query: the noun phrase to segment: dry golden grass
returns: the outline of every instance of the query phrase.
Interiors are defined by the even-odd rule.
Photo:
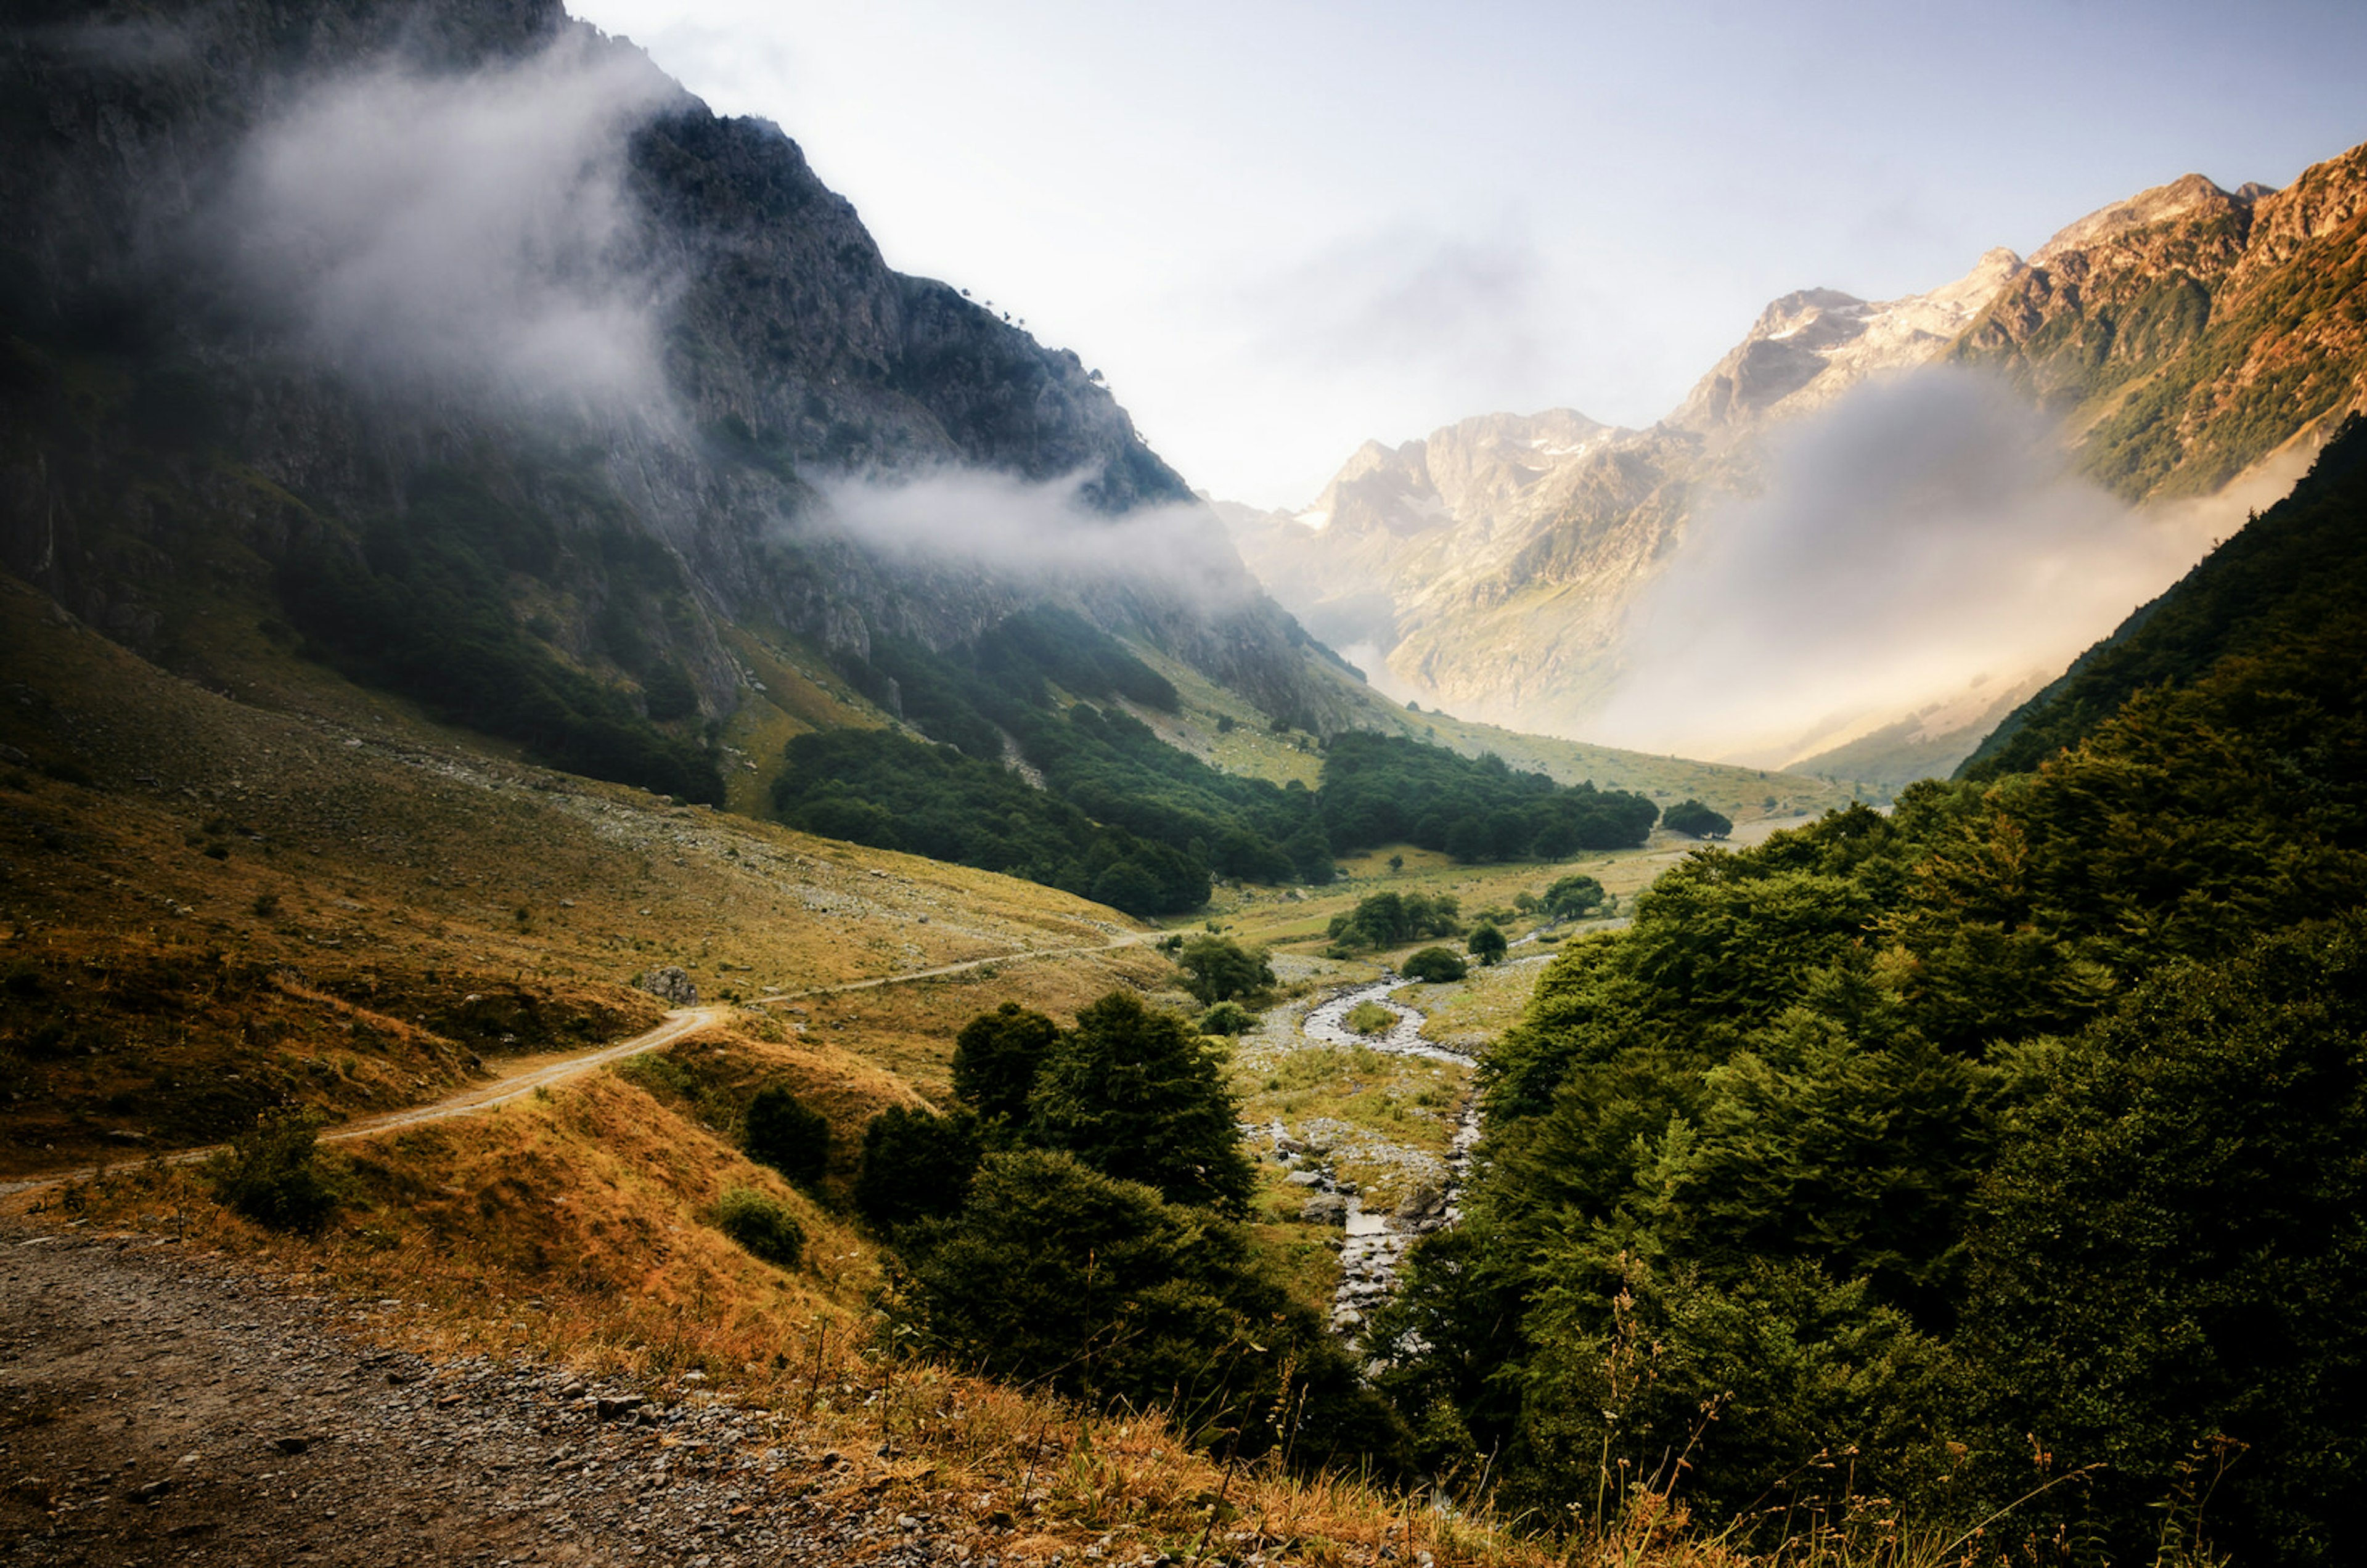
[[[491,1113],[358,1140],[323,1156],[349,1192],[347,1211],[317,1240],[273,1235],[214,1205],[194,1171],[149,1162],[49,1195],[44,1217],[182,1235],[186,1246],[219,1250],[290,1288],[396,1306],[373,1315],[368,1332],[434,1357],[485,1353],[637,1378],[665,1400],[717,1393],[769,1412],[808,1453],[834,1448],[853,1462],[821,1474],[789,1472],[782,1483],[851,1497],[869,1492],[971,1519],[977,1545],[1012,1562],[1040,1561],[1109,1539],[1112,1557],[1144,1551],[1347,1566],[1411,1544],[1444,1563],[1536,1565],[1557,1560],[1546,1546],[1478,1521],[1442,1516],[1389,1489],[1339,1476],[1297,1477],[1272,1464],[1229,1468],[1187,1446],[1158,1413],[1091,1414],[1059,1400],[899,1357],[878,1339],[866,1303],[881,1277],[878,1249],[832,1209],[797,1191],[701,1125],[616,1076],[601,1073]],[[805,1261],[788,1271],[750,1258],[707,1221],[727,1187],[755,1188],[787,1206],[806,1230]],[[784,1071],[805,1060],[812,1086],[841,1073],[850,1095],[893,1086],[799,1045],[725,1037],[722,1049]]]
[[[854,847],[504,761],[320,675],[331,716],[256,708],[171,677],[53,613],[46,599],[13,581],[0,582],[0,667],[40,672],[39,691],[0,708],[0,739],[28,758],[0,772],[0,1060],[20,1097],[0,1111],[0,1173],[23,1174],[147,1147],[209,1143],[242,1127],[260,1106],[291,1099],[341,1114],[432,1098],[513,1055],[595,1043],[647,1027],[661,1007],[629,984],[644,968],[679,964],[709,997],[845,984],[930,966],[1113,942],[1135,928],[1105,908],[1013,879]],[[857,1032],[881,1013],[879,1059],[918,1065],[944,1051],[928,1041],[957,1006],[951,983],[934,1011],[878,992],[833,1005],[832,1021]],[[1063,1004],[1135,972],[1120,953],[1070,979],[1037,978]]]

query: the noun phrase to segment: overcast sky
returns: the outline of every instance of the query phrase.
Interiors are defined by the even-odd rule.
[[[1068,0],[571,0],[580,17],[636,41],[719,111],[778,120],[827,183],[852,200],[894,266],[963,286],[1101,368],[1153,446],[1200,489],[1263,505],[1304,504],[1364,438],[1399,441],[1469,413],[1565,405],[1614,423],[1646,424],[1666,413],[1774,295],[1816,285],[1882,299],[1948,282],[1998,243],[2026,253],[2085,211],[2188,172],[2277,184],[2367,138],[2367,6],[2267,0],[2247,5],[2018,0],[1979,6],[1462,4]]]

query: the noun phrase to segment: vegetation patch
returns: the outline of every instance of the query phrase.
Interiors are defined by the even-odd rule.
[[[782,1269],[795,1269],[801,1260],[806,1240],[804,1230],[787,1208],[776,1199],[753,1189],[735,1187],[727,1189],[717,1201],[714,1216],[717,1227],[752,1255]]]
[[[219,1201],[249,1218],[274,1229],[306,1233],[320,1230],[339,1206],[336,1187],[321,1164],[316,1141],[322,1120],[312,1112],[282,1110],[265,1113],[252,1129],[234,1139],[229,1148],[210,1158],[204,1170]]]

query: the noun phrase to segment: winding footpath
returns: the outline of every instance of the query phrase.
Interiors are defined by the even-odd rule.
[[[625,1040],[561,1055],[537,1057],[488,1082],[470,1085],[439,1100],[418,1106],[374,1115],[321,1132],[319,1142],[334,1143],[366,1138],[392,1130],[486,1111],[572,1077],[667,1046],[726,1022],[733,1010],[730,1006],[709,1005],[672,1010],[656,1027]],[[742,1005],[766,1006],[954,975],[1021,961],[1104,953],[1139,944],[1157,933],[1130,933],[1107,942],[998,954],[954,964],[764,996]],[[42,1190],[89,1173],[96,1167],[85,1162],[40,1175],[0,1180],[0,1198]],[[203,1161],[224,1146],[217,1145],[186,1149],[160,1156],[166,1165],[187,1165]]]

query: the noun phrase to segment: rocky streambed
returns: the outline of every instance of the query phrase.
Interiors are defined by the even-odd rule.
[[[1331,1328],[1354,1345],[1371,1316],[1397,1290],[1405,1258],[1415,1242],[1459,1219],[1458,1199],[1471,1151],[1481,1131],[1478,1097],[1467,1092],[1455,1118],[1455,1129],[1444,1156],[1387,1140],[1367,1129],[1320,1117],[1304,1123],[1296,1134],[1279,1119],[1262,1131],[1293,1184],[1308,1190],[1301,1217],[1342,1225],[1341,1279],[1332,1301]],[[1269,1023],[1297,1037],[1294,1043],[1473,1066],[1475,1057],[1422,1037],[1424,1014],[1393,996],[1412,982],[1389,974],[1377,981],[1341,987],[1298,1018],[1289,1007]],[[1342,1157],[1397,1168],[1405,1191],[1393,1202],[1368,1202],[1368,1192],[1337,1174]],[[1368,1002],[1396,1014],[1396,1023],[1381,1033],[1361,1033],[1345,1023],[1349,1012]]]

